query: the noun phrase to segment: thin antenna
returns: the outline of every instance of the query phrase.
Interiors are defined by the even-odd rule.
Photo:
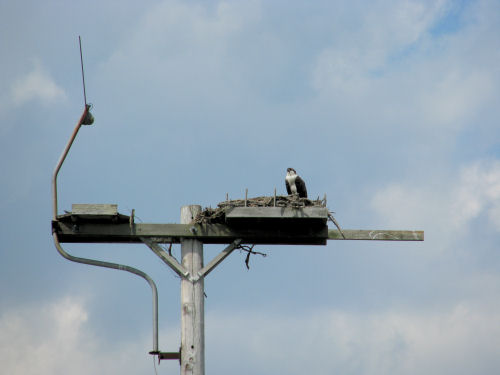
[[[82,77],[83,87],[84,101],[85,107],[87,106],[86,93],[85,83],[84,70],[83,60],[82,49],[81,38],[79,35],[79,45],[80,51],[81,65]]]

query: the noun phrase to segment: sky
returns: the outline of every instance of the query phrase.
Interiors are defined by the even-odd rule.
[[[500,2],[495,0],[369,1],[222,1],[172,0],[64,2],[60,1],[0,0],[0,173],[0,234],[0,373],[13,374],[154,374],[150,289],[144,281],[128,273],[71,263],[58,254],[51,238],[51,174],[84,108],[78,40],[82,36],[88,102],[93,103],[94,125],[82,128],[59,175],[59,211],[70,210],[73,203],[113,203],[126,216],[134,209],[139,223],[179,223],[181,206],[192,204],[214,207],[228,195],[233,199],[266,195],[285,194],[284,175],[291,166],[304,178],[311,198],[327,194],[328,206],[344,229],[425,230],[425,242],[329,241],[327,246],[256,246],[268,257],[253,256],[247,271],[244,253],[236,251],[205,279],[206,373],[211,374],[466,374],[494,374],[500,366],[500,125]],[[64,249],[74,255],[127,264],[149,273],[159,288],[159,345],[161,351],[176,351],[180,344],[180,279],[144,245],[66,244]],[[165,361],[155,367],[158,374],[178,374],[178,362]],[[205,245],[205,262],[223,250],[223,245]],[[179,257],[178,244],[172,250]]]

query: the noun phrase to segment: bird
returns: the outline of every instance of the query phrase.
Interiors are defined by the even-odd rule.
[[[287,168],[287,174],[285,180],[286,187],[288,195],[297,194],[301,198],[307,198],[307,191],[306,186],[304,181],[296,172],[293,168]]]

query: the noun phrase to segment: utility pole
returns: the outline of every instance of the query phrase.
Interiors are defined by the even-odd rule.
[[[424,241],[424,232],[412,230],[336,230],[328,228],[327,223],[330,214],[326,205],[310,207],[276,207],[276,194],[273,206],[247,207],[247,197],[245,193],[245,207],[235,206],[225,209],[223,221],[212,223],[195,223],[194,219],[201,210],[199,205],[182,206],[180,224],[144,223],[134,223],[135,211],[129,216],[118,213],[117,204],[74,204],[71,211],[58,216],[57,187],[57,175],[82,124],[90,124],[94,121],[89,111],[90,106],[86,104],[84,111],[54,171],[52,179],[53,203],[52,234],[56,248],[63,257],[74,262],[124,271],[140,276],[150,284],[153,295],[153,349],[150,354],[157,356],[159,360],[179,360],[181,365],[180,375],[205,375],[204,304],[204,278],[241,244],[292,245],[326,245],[328,240],[409,241]],[[158,347],[157,300],[156,286],[151,278],[143,272],[130,266],[73,256],[63,249],[62,243],[119,243],[123,244],[140,243],[145,244],[181,278],[181,352],[161,352]],[[203,243],[210,244],[229,244],[205,266],[203,259]],[[181,244],[181,262],[161,247],[160,243]]]
[[[196,279],[183,277],[181,281],[181,363],[181,375],[205,375],[205,361],[204,354],[205,350],[204,323],[204,277]],[[181,239],[181,264],[189,271],[190,275],[196,275],[203,267],[203,243],[195,239]],[[197,205],[190,205],[181,207],[181,215],[180,220],[181,224],[192,224],[197,214],[201,212],[201,206]]]
[[[61,243],[144,243],[181,278],[181,352],[162,352],[157,348],[158,324],[153,322],[154,347],[150,354],[157,355],[159,360],[180,360],[180,375],[205,375],[204,306],[204,278],[238,247],[242,244],[293,245],[326,245],[328,240],[397,241],[424,241],[424,232],[412,230],[361,230],[343,229],[342,233],[336,229],[328,229],[327,222],[329,213],[327,207],[235,207],[226,211],[226,223],[212,224],[195,223],[194,219],[201,210],[199,205],[181,206],[181,224],[162,224],[134,223],[134,216],[127,216],[118,213],[116,205],[104,204],[80,204],[72,206],[72,211],[63,215],[56,215],[52,223],[54,241],[59,252],[67,259],[83,263],[128,271],[148,279],[143,273],[126,266],[100,262],[94,260],[73,257],[62,249]],[[212,244],[230,244],[204,266],[203,243]],[[161,247],[162,243],[181,244],[181,257],[180,262]]]

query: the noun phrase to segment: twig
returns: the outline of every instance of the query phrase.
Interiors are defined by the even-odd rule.
[[[346,238],[340,226],[336,220],[333,216],[332,213],[329,212],[328,215],[329,219],[333,222],[338,229],[344,239],[346,239]]]
[[[247,268],[248,269],[249,269],[249,265],[250,255],[252,254],[256,254],[260,255],[264,257],[267,257],[267,254],[261,252],[255,251],[253,251],[253,249],[255,245],[247,246],[249,245],[240,245],[236,248],[247,252],[247,255],[245,259],[245,264]]]

